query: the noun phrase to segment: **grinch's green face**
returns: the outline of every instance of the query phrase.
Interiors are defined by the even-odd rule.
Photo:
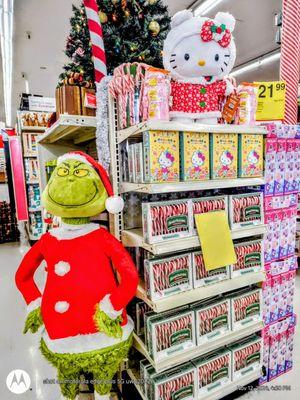
[[[104,186],[97,172],[90,166],[80,161],[72,159],[66,159],[56,167],[52,174],[50,179],[42,195],[42,202],[47,211],[57,216],[68,218],[85,217],[93,216],[105,210],[105,202],[108,196]]]

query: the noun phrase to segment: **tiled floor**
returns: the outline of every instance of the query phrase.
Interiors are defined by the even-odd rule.
[[[42,381],[47,378],[52,379],[56,377],[55,369],[50,366],[42,357],[38,349],[38,339],[37,335],[28,334],[23,336],[22,332],[24,323],[25,309],[25,305],[15,286],[14,279],[14,275],[18,265],[23,255],[22,251],[17,244],[0,245],[0,352],[1,356],[0,361],[0,400],[16,400],[16,396],[7,389],[5,381],[9,372],[14,369],[22,369],[27,371],[31,377],[31,384],[32,390],[17,397],[21,400],[56,400],[60,399],[60,395],[57,385],[50,384],[46,385]],[[296,338],[294,363],[295,365],[293,371],[277,379],[263,389],[252,392],[241,397],[243,399],[282,400],[286,398],[290,400],[295,400],[299,398],[300,390],[300,337]],[[299,276],[296,283],[296,296],[295,303],[297,315],[300,315],[300,278]],[[39,268],[35,276],[37,284],[42,286],[44,279],[43,268]],[[278,391],[278,385],[291,385],[291,391]],[[79,400],[90,400],[93,398],[85,395]],[[269,391],[265,390],[268,386]]]

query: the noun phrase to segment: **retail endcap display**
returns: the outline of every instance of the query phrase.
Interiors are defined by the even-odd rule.
[[[124,202],[114,195],[107,173],[93,158],[82,152],[71,152],[59,158],[55,169],[42,195],[42,201],[46,210],[63,219],[60,227],[52,229],[41,237],[25,256],[16,274],[16,283],[28,306],[28,315],[25,325],[24,333],[30,330],[34,334],[43,323],[45,327],[41,341],[41,351],[51,364],[57,368],[63,397],[74,400],[79,391],[79,380],[82,373],[93,373],[93,379],[100,382],[94,385],[96,391],[100,396],[109,393],[113,376],[117,371],[122,360],[126,357],[132,341],[133,321],[126,315],[126,306],[135,295],[138,281],[136,268],[126,250],[107,230],[89,222],[89,218],[107,209],[112,212],[119,212],[122,208]],[[47,264],[47,279],[43,295],[38,289],[33,278],[35,272],[44,259]],[[120,276],[120,284],[116,283],[112,263]]]

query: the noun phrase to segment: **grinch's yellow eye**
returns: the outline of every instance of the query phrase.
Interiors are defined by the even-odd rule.
[[[61,177],[67,176],[69,174],[69,170],[66,168],[61,167],[61,169],[60,167],[57,171],[57,175]]]
[[[88,175],[89,173],[89,171],[85,169],[77,169],[74,171],[74,175],[77,177],[84,177]]]

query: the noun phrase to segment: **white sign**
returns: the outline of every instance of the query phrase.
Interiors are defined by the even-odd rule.
[[[28,97],[29,101],[29,110],[32,111],[56,112],[56,105],[55,98],[30,96]]]
[[[13,393],[16,394],[22,394],[26,392],[26,391],[30,389],[31,380],[29,375],[26,371],[22,370],[12,370],[8,375],[6,381],[7,388]]]

